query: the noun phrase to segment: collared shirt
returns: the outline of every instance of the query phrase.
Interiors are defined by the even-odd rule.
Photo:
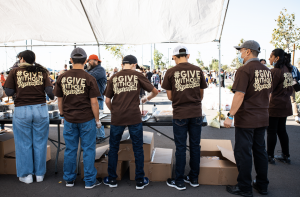
[[[248,64],[250,62],[255,61],[259,61],[259,58],[254,58],[247,60],[244,65]]]

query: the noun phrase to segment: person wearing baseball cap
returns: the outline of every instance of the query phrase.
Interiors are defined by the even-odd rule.
[[[266,195],[269,182],[267,175],[268,173],[268,157],[265,145],[265,131],[269,124],[269,114],[268,110],[269,106],[269,99],[272,88],[272,75],[270,70],[259,61],[258,56],[260,52],[260,46],[255,40],[249,40],[244,42],[241,46],[234,46],[239,51],[238,58],[240,62],[244,65],[237,70],[235,79],[232,90],[235,94],[233,100],[231,109],[227,116],[228,116],[224,123],[225,127],[230,128],[234,117],[234,121],[235,131],[235,142],[234,153],[237,166],[239,173],[237,180],[238,184],[234,186],[227,186],[226,189],[229,193],[244,196],[253,196],[252,188],[256,189],[261,194]],[[251,174],[252,170],[252,154],[253,152],[254,163],[257,175],[253,183]]]
[[[110,138],[109,142],[110,148],[108,155],[108,172],[109,176],[103,179],[103,183],[111,187],[117,187],[116,179],[117,177],[116,171],[118,159],[119,145],[125,128],[128,127],[135,157],[136,173],[135,179],[136,181],[136,189],[142,189],[149,184],[149,179],[145,177],[144,168],[143,136],[143,129],[141,113],[139,106],[140,102],[139,96],[141,88],[151,93],[146,97],[142,98],[143,103],[150,100],[156,96],[158,92],[143,74],[135,70],[138,66],[136,57],[132,55],[127,55],[122,61],[122,65],[123,69],[119,72],[113,75],[108,82],[105,92],[106,99],[105,102],[111,113],[111,117]]]
[[[202,124],[202,112],[201,103],[204,94],[204,90],[207,86],[203,72],[200,67],[187,63],[190,56],[188,49],[184,46],[181,45],[174,48],[172,58],[175,62],[176,66],[166,71],[166,72],[162,86],[167,92],[168,99],[172,101],[173,113],[173,131],[176,148],[176,164],[175,179],[168,178],[167,183],[168,186],[181,190],[186,190],[185,182],[190,184],[193,187],[198,187],[199,185],[198,181],[200,160],[200,144]],[[184,176],[186,161],[186,147],[187,135],[189,132],[190,158],[190,171],[188,175]]]
[[[78,148],[79,136],[81,139],[81,146],[83,150],[84,175],[85,187],[86,189],[90,189],[101,184],[102,180],[101,178],[96,178],[97,174],[97,171],[94,165],[95,160],[96,136],[96,127],[101,128],[101,123],[99,119],[99,111],[98,98],[100,94],[96,79],[92,76],[83,70],[87,60],[86,52],[81,48],[76,48],[72,51],[70,60],[73,66],[73,69],[67,71],[59,76],[54,91],[54,95],[58,97],[58,105],[60,113],[60,116],[64,118],[64,130],[63,134],[66,147],[64,155],[64,167],[63,169],[64,173],[63,178],[66,182],[66,187],[73,187],[76,179],[77,175],[74,169],[76,169],[76,158]]]
[[[101,60],[99,60],[98,56],[94,54],[93,54],[89,56],[88,60],[88,64],[89,64],[87,72],[91,75],[96,79],[99,90],[101,95],[96,99],[98,99],[99,109],[102,110],[103,110],[104,97],[104,89],[105,91],[107,81],[105,69],[101,66]],[[105,134],[104,126],[100,127],[102,128],[97,128],[96,141],[97,144],[102,142],[106,139]]]

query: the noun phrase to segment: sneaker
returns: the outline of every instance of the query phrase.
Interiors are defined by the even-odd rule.
[[[171,179],[169,178],[166,183],[168,183],[166,184],[170,187],[173,187],[179,190],[185,190],[186,188],[185,184],[183,183],[176,184],[174,179]]]
[[[19,181],[23,182],[27,184],[29,184],[33,182],[33,176],[30,174],[25,177],[19,177]]]
[[[268,195],[268,191],[264,189],[261,189],[257,183],[256,184],[256,180],[254,180],[252,185],[254,189],[258,191],[261,195]]]
[[[184,178],[184,182],[187,183],[188,183],[193,187],[198,187],[199,185],[198,180],[197,179],[193,180],[192,179],[191,181],[189,176],[185,176]]]
[[[253,195],[252,191],[244,191],[240,189],[237,185],[233,186],[226,186],[226,191],[232,194],[237,195],[243,196],[246,197],[253,197]]]
[[[66,181],[66,187],[73,187],[75,182],[75,180],[71,181]]]
[[[270,156],[268,156],[268,162],[271,164],[275,165],[275,161],[274,157]]]
[[[36,182],[42,182],[44,178],[44,175],[40,176],[36,176]]]
[[[291,162],[290,157],[285,156],[287,155],[282,154],[281,155],[277,156],[279,155],[275,155],[275,159],[279,161],[284,163],[291,164]]]
[[[96,178],[96,181],[93,185],[89,186],[85,186],[85,189],[91,189],[95,187],[100,185],[102,183],[102,179],[100,178]]]
[[[116,179],[109,179],[109,177],[105,177],[103,180],[103,183],[108,186],[113,188],[118,186],[117,183]]]
[[[144,179],[138,180],[136,182],[136,189],[141,190],[142,188],[143,190],[145,186],[149,185],[149,179],[146,177],[142,178]]]

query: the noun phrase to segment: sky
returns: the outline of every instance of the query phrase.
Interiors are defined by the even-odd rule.
[[[246,40],[256,40],[260,45],[262,49],[259,58],[264,59],[268,59],[274,47],[270,42],[272,37],[272,30],[277,27],[275,20],[279,15],[283,8],[287,9],[289,14],[294,13],[296,17],[295,24],[300,27],[300,0],[287,0],[283,1],[277,0],[254,0],[250,1],[238,0],[230,0],[221,41],[221,63],[224,65],[230,65],[232,61],[236,56],[236,50],[232,47],[237,45],[242,38]],[[32,49],[36,55],[36,61],[46,67],[58,70],[63,69],[63,65],[69,61],[70,54],[74,47],[71,46],[67,47],[33,47]],[[204,61],[205,66],[208,66],[213,58],[219,59],[218,43],[207,43],[203,44],[186,44],[185,46],[189,49],[190,55],[189,62],[196,64],[196,58],[199,58],[199,51],[201,55],[200,59]],[[23,47],[6,48],[0,47],[0,71],[6,70],[13,65],[16,60],[16,55],[27,48]],[[132,45],[126,53],[131,54],[136,56],[139,64],[146,65],[150,65],[151,55],[151,44],[145,45]],[[117,59],[111,55],[109,51],[105,50],[105,46],[100,46],[100,58],[102,61],[102,66],[108,69],[116,67],[120,68],[121,60]],[[164,55],[163,60],[170,59],[171,66],[176,64],[171,59],[173,48],[180,44],[174,43],[168,44],[164,43],[162,44],[155,44],[155,48]],[[94,54],[98,54],[98,50],[96,46],[84,47],[88,55]],[[5,43],[8,45],[25,45],[25,41],[10,43]],[[33,44],[62,44],[60,43],[46,43],[32,40]],[[300,49],[295,52],[295,63],[300,57]],[[152,45],[152,56],[153,54],[154,45]],[[27,40],[28,44],[30,44],[30,40]],[[4,45],[1,42],[0,46]],[[5,31],[3,28],[1,31]]]

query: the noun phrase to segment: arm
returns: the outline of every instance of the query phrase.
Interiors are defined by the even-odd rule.
[[[93,98],[90,98],[92,110],[96,121],[97,123],[99,120],[99,106],[97,97]]]
[[[233,98],[231,109],[229,113],[234,116],[242,104],[244,99],[244,93],[240,92],[236,92]],[[224,125],[226,128],[230,128],[232,124],[232,120],[227,117],[224,123]]]
[[[203,100],[204,94],[204,89],[200,89],[200,93],[201,101]]]
[[[172,101],[172,91],[171,90],[167,90],[167,96],[170,101]]]
[[[153,88],[153,89],[149,95],[150,96],[145,97],[142,99],[142,103],[144,103],[148,100],[149,102],[150,100],[158,95],[158,90],[155,88]]]
[[[15,90],[14,89],[6,88],[5,89],[5,94],[8,96],[13,96],[15,94]]]
[[[47,95],[48,95],[51,100],[53,100],[54,99],[53,88],[52,86],[47,86],[49,87],[45,87],[45,91]]]
[[[63,97],[58,97],[58,106],[61,116],[63,116]]]
[[[110,111],[111,111],[112,107],[111,109],[111,98],[106,97],[106,98],[105,102]]]

